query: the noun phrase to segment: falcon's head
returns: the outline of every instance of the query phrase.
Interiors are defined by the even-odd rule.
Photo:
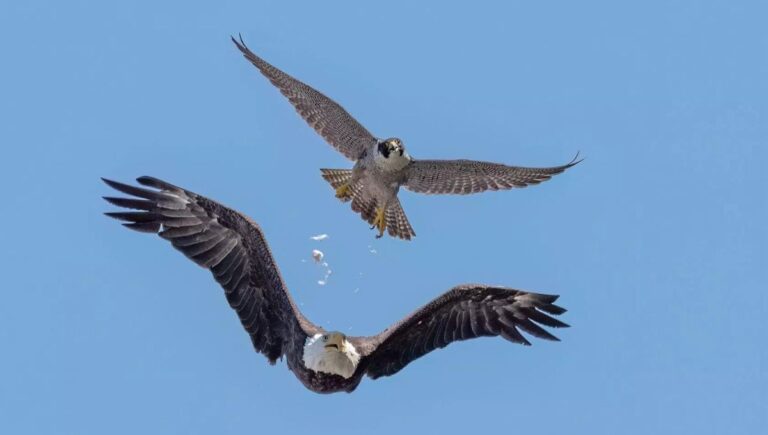
[[[405,153],[405,148],[402,142],[399,138],[389,138],[379,142],[378,147],[378,153],[384,157],[384,158],[389,159],[391,154],[402,157]]]
[[[386,171],[399,171],[409,164],[411,158],[407,152],[401,140],[397,138],[389,138],[378,143],[375,159],[377,166]]]

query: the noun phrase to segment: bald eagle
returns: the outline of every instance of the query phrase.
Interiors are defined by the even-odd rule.
[[[271,365],[285,356],[288,367],[307,388],[317,393],[352,392],[366,375],[374,379],[395,374],[412,361],[452,342],[484,336],[500,336],[514,343],[530,344],[519,330],[546,340],[559,340],[540,326],[563,327],[569,326],[549,315],[562,315],[566,310],[554,304],[558,296],[534,293],[507,288],[474,284],[455,287],[377,335],[365,337],[351,337],[336,331],[328,331],[304,318],[290,295],[259,226],[248,217],[207,198],[158,179],[144,176],[136,179],[144,188],[103,179],[111,187],[132,197],[103,197],[111,204],[136,211],[109,212],[105,215],[124,221],[123,225],[133,230],[157,234],[199,265],[210,270],[250,337],[256,351],[264,354]]]

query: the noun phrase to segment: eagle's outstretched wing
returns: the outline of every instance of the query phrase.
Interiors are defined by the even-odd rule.
[[[366,149],[377,142],[376,138],[370,133],[341,106],[337,103],[323,94],[268,63],[250,51],[242,40],[238,41],[233,36],[232,40],[245,57],[285,95],[305,121],[312,127],[330,144],[349,159],[354,161],[358,160]]]
[[[185,255],[199,265],[210,270],[216,280],[224,289],[229,304],[237,313],[243,326],[249,334],[256,350],[265,355],[272,364],[286,352],[290,338],[295,334],[304,333],[312,336],[318,329],[304,318],[290,297],[259,226],[247,217],[214,201],[152,177],[141,177],[136,180],[141,184],[158,190],[141,188],[103,179],[111,187],[134,198],[104,197],[107,201],[117,206],[138,211],[109,212],[105,215],[127,222],[123,226],[142,232],[157,233]]]
[[[552,177],[579,163],[578,155],[567,164],[561,166],[542,168],[516,167],[495,163],[466,160],[414,160],[406,169],[406,179],[403,185],[406,189],[416,192],[428,194],[466,194],[477,193],[489,190],[504,190],[525,187],[531,184],[537,184]]]
[[[365,371],[372,378],[393,375],[412,361],[438,348],[444,347],[452,342],[486,336],[500,336],[512,342],[530,345],[529,341],[521,334],[519,330],[543,339],[559,340],[538,324],[553,327],[567,327],[568,325],[550,316],[563,314],[566,310],[554,304],[558,296],[533,293],[513,289],[480,285],[462,285],[454,288],[378,335],[370,337],[349,337],[351,341],[364,357]]]

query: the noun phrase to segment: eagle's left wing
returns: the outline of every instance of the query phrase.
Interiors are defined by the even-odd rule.
[[[466,194],[477,193],[489,190],[504,190],[525,187],[532,184],[537,184],[554,176],[579,163],[582,160],[576,160],[578,156],[570,162],[560,166],[541,168],[508,166],[503,164],[468,160],[414,160],[406,169],[406,179],[403,185],[406,189],[416,192],[428,194]]]
[[[550,316],[563,314],[566,310],[554,304],[558,296],[533,293],[513,289],[480,285],[462,285],[454,288],[378,335],[370,337],[348,337],[365,358],[361,363],[370,378],[393,375],[412,361],[436,349],[444,347],[452,342],[486,336],[500,336],[512,342],[530,345],[529,341],[521,334],[520,330],[539,338],[558,341],[556,337],[545,330],[539,324],[551,327],[567,327],[568,325]]]

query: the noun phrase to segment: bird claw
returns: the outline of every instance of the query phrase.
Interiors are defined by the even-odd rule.
[[[374,219],[373,224],[370,229],[378,228],[379,234],[375,237],[378,239],[383,237],[386,227],[385,211],[386,209],[382,207],[376,210],[376,215]]]
[[[350,195],[350,187],[348,183],[345,183],[337,188],[335,191],[335,197],[341,199],[341,200],[345,200],[349,199]]]

